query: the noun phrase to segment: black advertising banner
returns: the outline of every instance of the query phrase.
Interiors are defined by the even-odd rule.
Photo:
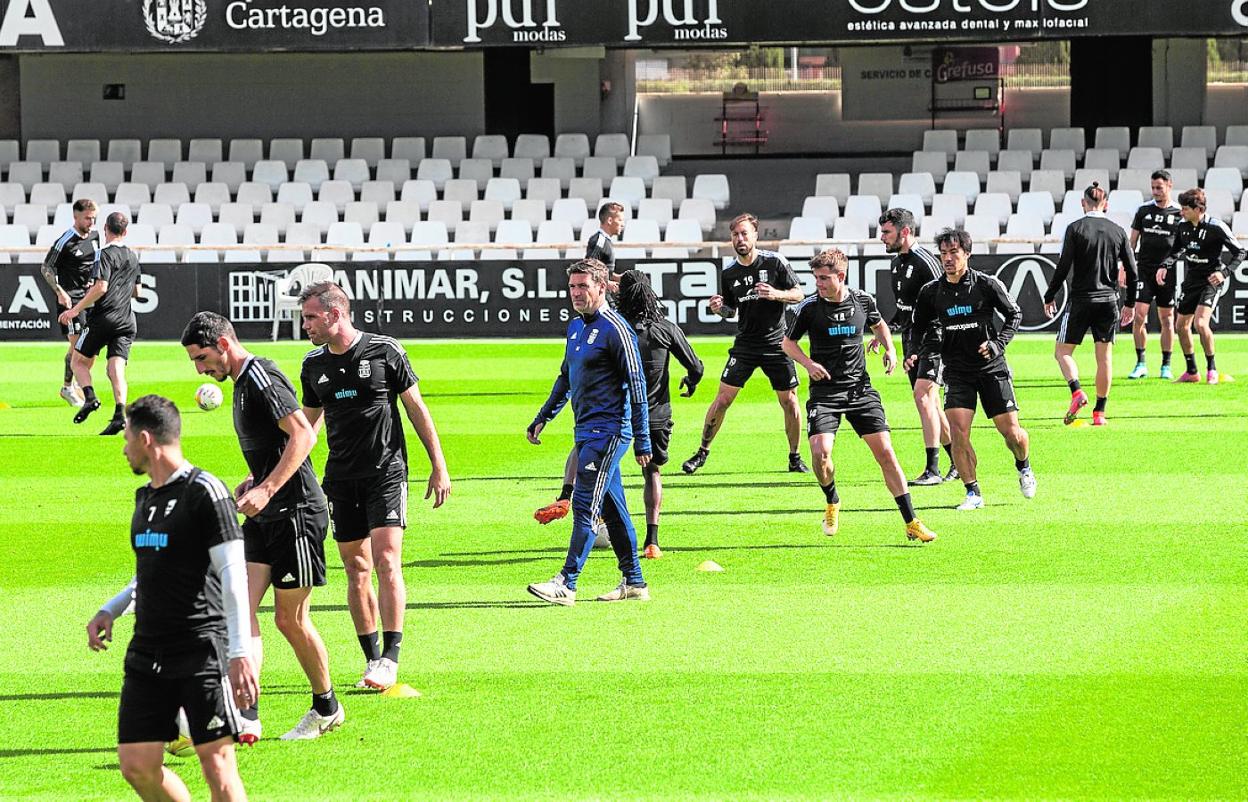
[[[518,261],[514,262],[343,263],[334,265],[335,279],[351,297],[354,320],[363,329],[402,338],[562,337],[572,313],[566,292],[566,262]],[[274,281],[287,273],[264,265],[226,264],[144,265],[140,295],[134,302],[140,339],[177,340],[190,316],[197,310],[214,310],[232,319],[243,338],[267,338],[272,330]],[[736,324],[710,312],[706,301],[718,291],[718,276],[724,264],[719,259],[643,260],[634,265],[649,275],[669,317],[691,335],[733,334]],[[61,339],[54,318],[54,300],[35,263],[0,266],[0,341]],[[1022,331],[1053,331],[1065,308],[1066,292],[1059,292],[1057,317],[1044,314],[1042,296],[1056,269],[1049,255],[973,256],[972,267],[998,277],[1023,309]],[[876,296],[885,319],[890,319],[895,308],[890,279],[890,256],[851,257],[847,282]],[[1248,262],[1224,286],[1213,318],[1218,329],[1248,331]],[[814,293],[814,282],[803,259],[792,261],[807,294]],[[281,336],[290,337],[290,322],[282,322]]]
[[[172,51],[224,52],[393,50],[428,47],[429,41],[428,5],[421,0],[90,0],[0,0],[5,12],[0,19],[0,52],[139,52]]]
[[[850,45],[910,41],[1012,41],[1079,36],[1132,35],[1186,36],[1241,35],[1248,29],[1248,0],[1188,0],[1182,3],[1153,0],[435,0],[431,10],[431,35],[435,47],[598,45],[641,48],[671,46],[812,42]]]

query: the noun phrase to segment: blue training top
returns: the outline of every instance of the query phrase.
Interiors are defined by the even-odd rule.
[[[635,333],[624,318],[604,305],[598,312],[574,317],[569,325],[563,363],[548,399],[533,422],[547,423],[555,417],[570,398],[575,419],[575,440],[579,442],[611,436],[635,437],[634,448],[636,454],[651,453],[646,383]]]

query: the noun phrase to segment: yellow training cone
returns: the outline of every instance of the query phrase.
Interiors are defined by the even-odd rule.
[[[1222,383],[1233,383],[1235,380],[1233,376],[1228,374],[1223,373],[1219,373],[1219,381]],[[0,408],[4,408],[4,405],[0,405]]]
[[[1071,428],[1080,428],[1086,426],[1086,421],[1082,419],[1077,419],[1072,421],[1070,425]]]
[[[413,698],[420,697],[422,693],[405,683],[399,683],[382,692],[381,696],[389,698]]]
[[[706,560],[697,566],[696,570],[703,572],[721,572],[725,569],[716,562],[710,560]]]

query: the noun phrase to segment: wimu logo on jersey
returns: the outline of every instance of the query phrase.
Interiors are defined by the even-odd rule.
[[[946,314],[951,317],[965,316],[968,315],[973,314],[974,310],[972,306],[966,305],[957,305],[946,308]]]
[[[149,548],[158,551],[168,546],[169,534],[161,532],[154,532],[148,529],[143,532],[134,534],[134,548]]]
[[[853,336],[859,334],[859,329],[855,326],[850,325],[850,326],[843,325],[841,326],[832,326],[827,329],[827,333],[831,336]]]
[[[727,40],[730,34],[719,16],[719,0],[628,0],[628,32],[624,41],[635,42],[643,41],[642,30],[658,23],[661,15],[664,22],[672,28],[672,41],[685,41]]]
[[[568,37],[558,21],[557,0],[466,0],[468,29],[463,41],[470,44],[482,42],[481,32],[490,29],[500,20],[511,32],[511,41],[518,43],[534,43],[563,42]]]

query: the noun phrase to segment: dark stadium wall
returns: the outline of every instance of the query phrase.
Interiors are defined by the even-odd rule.
[[[1172,125],[1177,132],[1184,125],[1214,124],[1223,126],[1235,123],[1235,117],[1243,117],[1246,108],[1242,102],[1237,106],[1221,103],[1209,105],[1208,110],[1212,114],[1207,116],[1206,104],[1210,94],[1220,94],[1228,87],[1224,85],[1213,88],[1207,86],[1207,63],[1208,47],[1205,39],[1153,39],[1152,51],[1153,77],[1153,125]],[[1227,119],[1218,119],[1226,111],[1232,111]]]
[[[274,54],[258,55],[201,54],[153,55],[30,55],[20,57],[22,137],[91,138],[215,137],[454,135],[472,136],[485,132],[482,54],[462,53]],[[102,86],[113,82],[126,85],[125,100],[102,100]],[[69,107],[77,111],[68,117],[58,110]]]
[[[20,65],[19,57],[15,55],[0,56],[0,138],[16,139],[21,137],[21,106]]]

